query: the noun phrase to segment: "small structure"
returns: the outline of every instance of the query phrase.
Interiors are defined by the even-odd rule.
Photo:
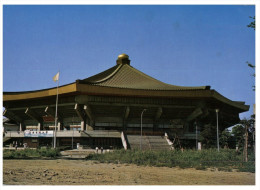
[[[125,54],[119,55],[115,65],[107,70],[85,79],[77,80],[73,83],[65,85],[59,87],[59,91],[57,137],[57,146],[67,146],[71,147],[71,142],[78,143],[88,148],[102,147],[106,149],[111,147],[118,148],[123,148],[122,136],[127,148],[137,148],[140,141],[140,115],[143,109],[148,109],[143,115],[142,126],[143,143],[142,147],[148,149],[171,149],[164,136],[166,132],[170,138],[175,136],[177,132],[180,139],[194,142],[194,146],[196,146],[196,141],[195,120],[198,128],[202,129],[209,125],[216,125],[216,115],[215,110],[219,108],[219,126],[221,130],[239,122],[239,113],[247,111],[250,107],[243,102],[229,100],[208,86],[187,87],[168,84],[162,82],[147,75],[131,66],[129,56]],[[5,137],[11,138],[8,141],[21,141],[31,147],[45,146],[53,143],[53,135],[56,99],[56,88],[51,88],[39,90],[22,92],[3,92],[3,105],[5,108],[3,115],[17,124],[19,131],[6,131]]]

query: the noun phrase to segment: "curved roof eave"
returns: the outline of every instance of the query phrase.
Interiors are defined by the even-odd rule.
[[[29,99],[40,98],[54,96],[57,94],[57,87],[53,87],[55,88],[44,89],[32,91],[11,92],[3,92],[3,101],[12,101]],[[58,90],[59,90],[59,94],[64,94],[76,92],[76,82],[61,86],[60,86]]]
[[[71,93],[76,93],[74,92],[92,95],[107,95],[130,96],[141,96],[145,97],[149,96],[158,97],[189,97],[198,96],[198,94],[201,94],[201,91],[207,91],[207,89],[198,89],[176,90],[169,90],[147,89],[140,89],[122,88],[114,87],[100,86],[82,83],[79,79],[74,83],[73,83],[59,87],[59,95]],[[50,88],[48,89],[43,89],[34,91],[12,92],[3,92],[3,101],[9,101],[24,100],[54,96],[57,94],[57,88]]]
[[[93,95],[99,95],[122,96],[127,96],[146,97],[150,97],[173,98],[213,98],[219,101],[241,110],[242,111],[249,111],[249,106],[244,104],[244,102],[239,102],[230,100],[217,92],[218,91],[208,89],[186,90],[154,90],[134,89],[122,88],[99,86],[91,85],[87,84],[83,84],[78,80],[74,83],[73,83],[59,87],[59,94],[62,95],[62,94],[75,93],[76,92],[80,94]],[[20,92],[4,92],[3,101],[11,101],[24,100],[54,96],[55,96],[57,92],[56,88],[52,88],[48,89],[34,91]]]
[[[147,96],[151,97],[172,98],[213,98],[219,101],[224,103],[241,110],[242,111],[248,111],[250,106],[246,105],[242,102],[238,102],[230,100],[227,98],[218,93],[217,91],[208,89],[190,90],[145,90],[135,89],[119,88],[113,87],[95,86],[93,85],[81,84],[79,82],[78,89],[81,93],[92,95],[105,95],[126,96],[132,96],[147,97]]]
[[[215,90],[211,90],[212,92],[212,97],[222,102],[230,105],[239,109],[246,111],[248,111],[250,107],[249,105],[245,105],[245,102],[237,101],[233,101],[225,97],[216,91]]]

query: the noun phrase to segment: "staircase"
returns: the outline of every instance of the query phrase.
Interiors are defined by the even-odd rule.
[[[149,140],[151,148],[151,150],[170,150],[171,148],[171,147],[168,143],[164,136],[146,136]]]
[[[3,139],[3,143],[4,143],[11,139],[10,137],[4,137]]]
[[[164,136],[143,136],[142,139],[142,150],[170,150],[171,148],[171,147],[168,143]],[[130,146],[131,149],[140,149],[140,135],[127,135],[128,142]]]

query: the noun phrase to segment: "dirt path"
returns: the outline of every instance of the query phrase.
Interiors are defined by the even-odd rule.
[[[91,161],[77,160],[59,160],[3,160],[3,184],[6,185],[80,185],[255,185],[255,174],[251,173],[240,172],[204,171],[192,169],[185,169],[161,167],[149,167],[124,164],[104,164]]]

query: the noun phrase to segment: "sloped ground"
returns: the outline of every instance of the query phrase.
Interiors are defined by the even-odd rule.
[[[108,164],[82,160],[66,160],[60,159],[56,160],[3,160],[3,184],[6,185],[255,185],[255,173],[217,171],[213,169],[209,169],[205,171],[192,169],[185,169],[161,167],[149,167],[124,164]]]

